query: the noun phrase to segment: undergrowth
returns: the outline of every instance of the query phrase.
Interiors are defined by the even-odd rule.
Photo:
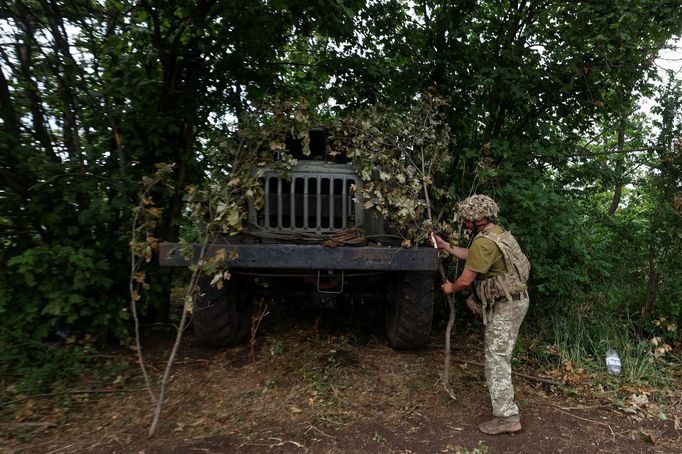
[[[18,423],[43,417],[45,412],[58,417],[65,414],[71,405],[78,401],[80,393],[107,392],[113,389],[125,388],[130,374],[130,365],[123,355],[114,356],[101,354],[85,342],[79,344],[68,341],[64,343],[44,343],[32,341],[21,344],[5,344],[0,347],[0,419]]]
[[[580,372],[586,374],[611,388],[623,387],[630,390],[634,384],[665,393],[672,388],[671,378],[679,371],[670,345],[676,341],[676,330],[670,328],[675,326],[661,319],[650,325],[655,328],[644,334],[639,330],[627,308],[619,310],[594,309],[605,305],[593,305],[587,300],[575,300],[556,306],[552,314],[547,314],[531,328],[526,329],[527,334],[520,343],[520,349],[543,369],[560,369],[568,374]],[[612,375],[606,370],[605,357],[608,348],[618,352],[622,366],[620,374]]]

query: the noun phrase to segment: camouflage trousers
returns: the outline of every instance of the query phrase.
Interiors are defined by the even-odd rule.
[[[487,386],[490,394],[494,417],[502,417],[517,416],[519,411],[514,399],[514,390],[511,377],[511,358],[518,335],[518,331],[528,309],[530,299],[526,296],[517,301],[503,301],[495,303],[492,319],[486,326],[484,346],[485,354],[485,373]]]

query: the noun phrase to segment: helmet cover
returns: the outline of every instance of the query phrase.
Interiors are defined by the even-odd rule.
[[[476,221],[483,218],[491,218],[498,215],[499,209],[493,199],[485,195],[475,194],[461,201],[458,206],[458,218],[470,221]]]

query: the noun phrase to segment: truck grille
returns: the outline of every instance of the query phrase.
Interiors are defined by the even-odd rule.
[[[264,205],[262,209],[252,213],[250,221],[265,229],[316,232],[333,232],[362,224],[362,211],[353,200],[351,186],[361,184],[353,174],[338,174],[312,175],[306,172],[291,172],[290,178],[284,178],[272,172],[260,179],[264,189]]]

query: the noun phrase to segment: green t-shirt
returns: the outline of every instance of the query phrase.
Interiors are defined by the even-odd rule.
[[[485,279],[497,275],[502,274],[507,271],[503,255],[497,245],[491,239],[480,236],[473,241],[469,249],[468,257],[465,263],[465,268],[478,273],[480,279]],[[491,230],[493,233],[500,234],[504,232],[502,228],[496,225]]]

